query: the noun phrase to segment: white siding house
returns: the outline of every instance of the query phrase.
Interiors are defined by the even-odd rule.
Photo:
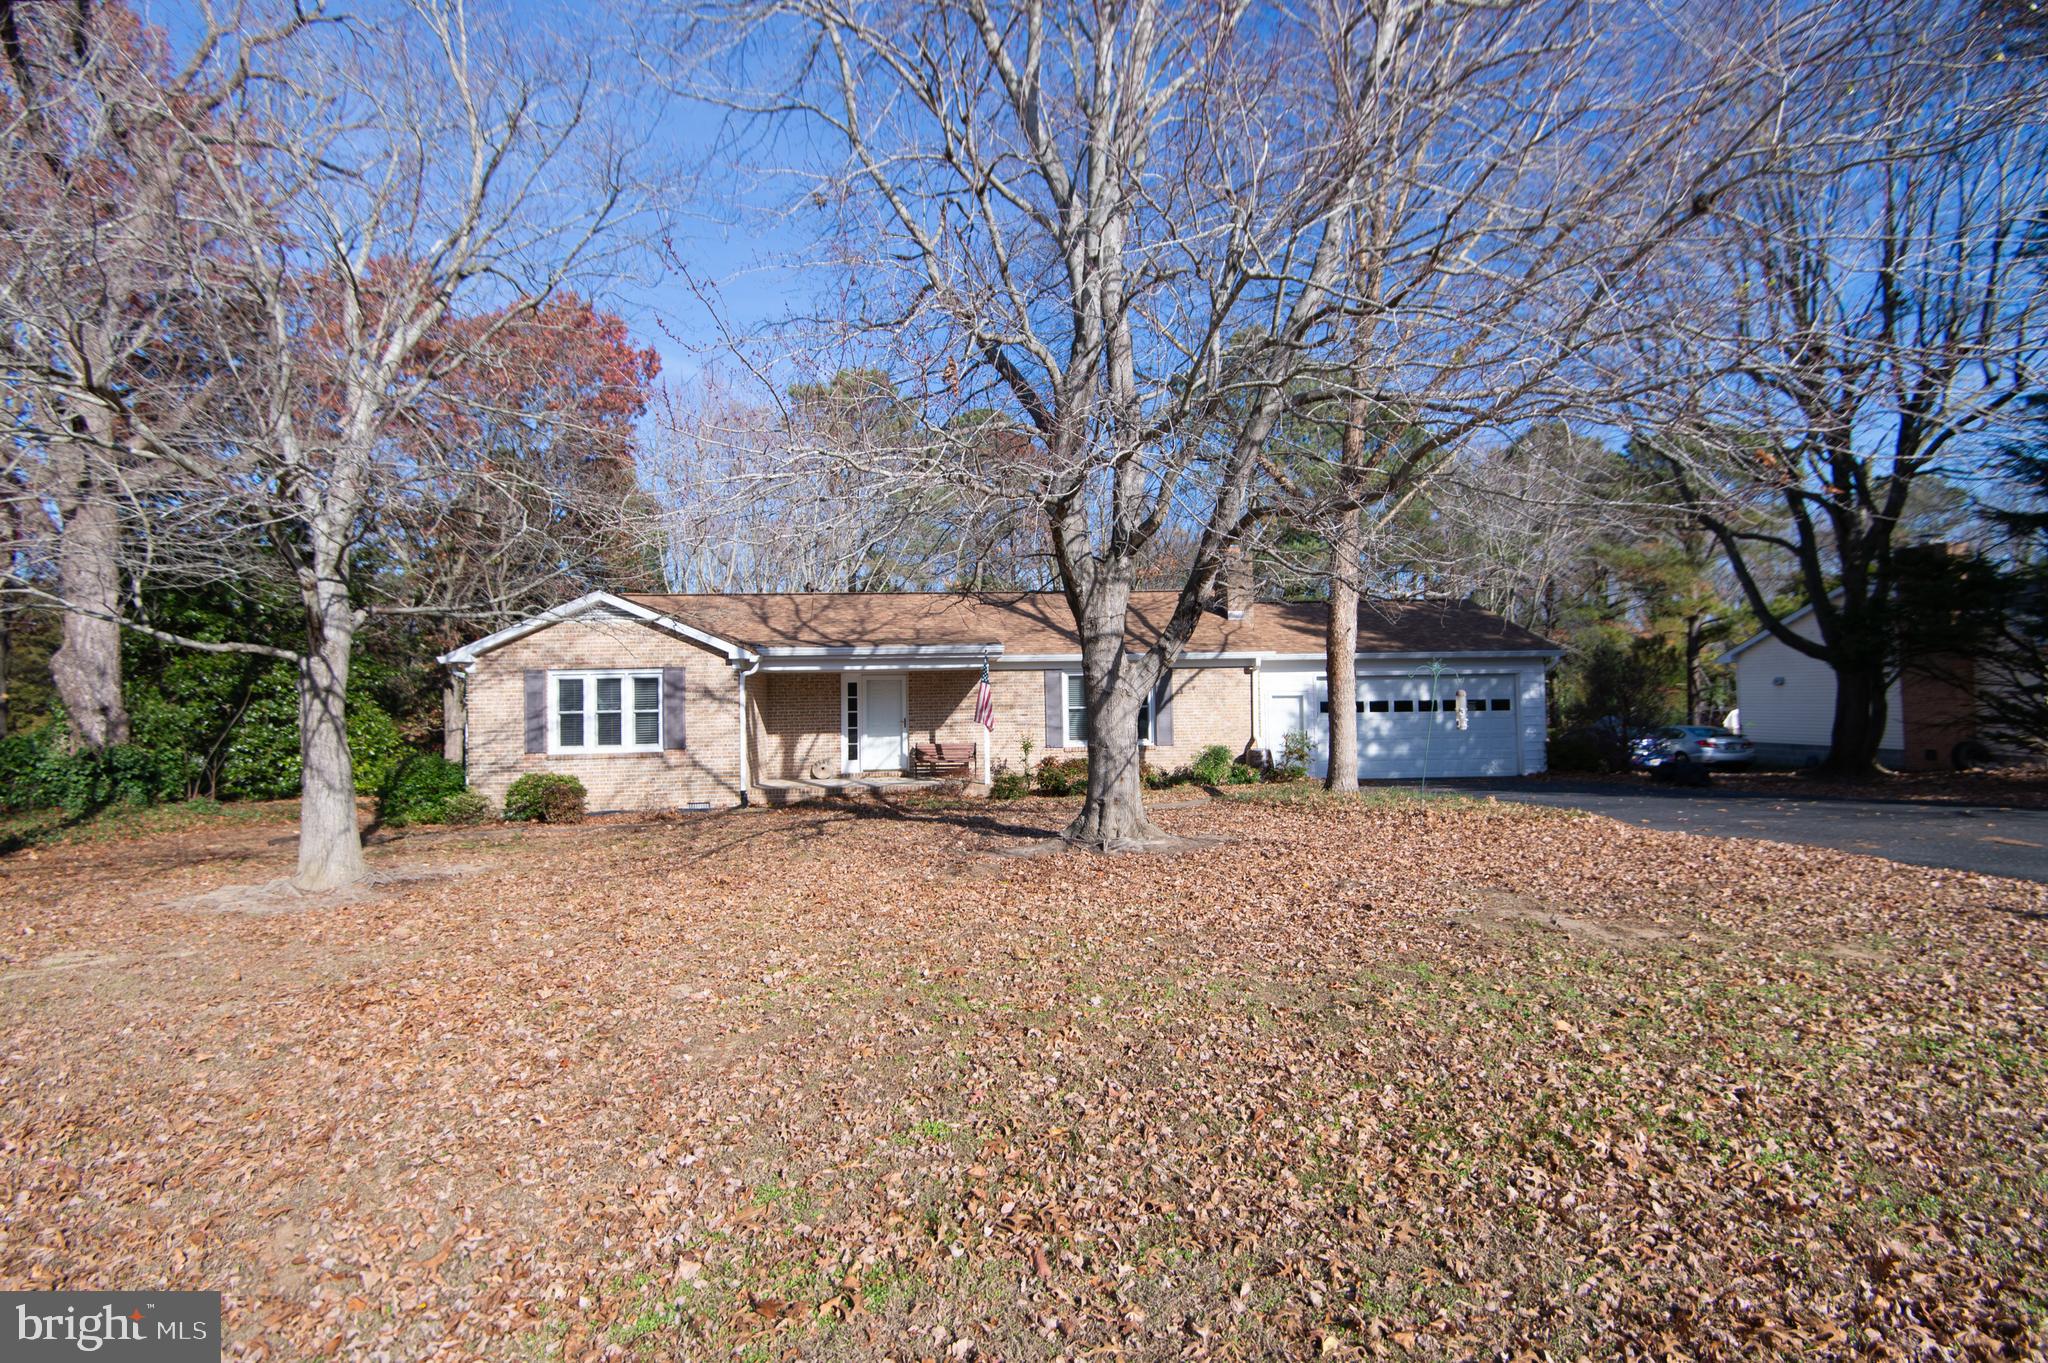
[[[1797,764],[1820,761],[1830,750],[1836,688],[1833,670],[1825,663],[1796,650],[1765,631],[1731,648],[1723,658],[1734,663],[1741,731],[1757,745],[1759,761]],[[1893,680],[1887,692],[1887,717],[1878,760],[1892,766],[1901,765],[1905,754],[1904,710],[1899,682]],[[1806,638],[1818,640],[1818,627],[1810,607],[1787,619],[1790,629]]]

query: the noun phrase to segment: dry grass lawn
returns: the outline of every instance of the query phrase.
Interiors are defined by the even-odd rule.
[[[289,870],[291,825],[248,816],[33,847],[0,863],[0,1286],[207,1287],[226,1292],[231,1356],[259,1359],[1573,1357],[2024,1358],[2048,1344],[2048,888],[1819,851],[1693,838],[1531,808],[1386,799],[1355,805],[1167,801],[1159,822],[1200,842],[1175,856],[1104,858],[1041,849],[1067,810],[1049,803],[746,812],[666,823],[425,833],[378,843],[372,860],[393,877],[353,903],[298,906],[208,893]]]

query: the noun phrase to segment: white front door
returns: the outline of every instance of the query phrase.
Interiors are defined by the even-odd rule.
[[[907,721],[904,678],[899,677],[863,677],[849,684],[858,686],[860,747],[858,769],[865,772],[902,772],[907,766]]]

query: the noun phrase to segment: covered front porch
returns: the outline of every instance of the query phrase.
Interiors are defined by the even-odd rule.
[[[985,784],[989,774],[988,734],[973,722],[982,658],[1001,651],[993,645],[986,649],[900,650],[855,660],[823,657],[766,657],[746,682],[746,741],[750,784],[768,804],[825,794],[862,794],[914,785],[914,777],[930,775],[930,758],[943,749],[952,779]]]

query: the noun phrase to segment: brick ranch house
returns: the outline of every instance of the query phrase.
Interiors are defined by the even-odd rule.
[[[1077,636],[1064,598],[1056,593],[623,595],[597,591],[443,655],[453,674],[448,703],[449,755],[465,763],[470,786],[495,803],[520,774],[544,769],[578,776],[594,810],[641,811],[738,806],[797,783],[903,774],[917,744],[971,745],[970,778],[984,782],[1001,763],[1019,770],[1027,737],[1041,757],[1086,752]],[[1362,607],[1359,641],[1359,750],[1364,778],[1469,775],[1514,775],[1544,769],[1546,673],[1560,653],[1552,643],[1464,602],[1375,603]],[[1142,718],[1149,765],[1162,770],[1184,765],[1209,745],[1272,751],[1296,728],[1311,735],[1319,775],[1327,733],[1321,603],[1248,603],[1207,612]],[[1133,646],[1142,646],[1172,613],[1173,593],[1137,593],[1130,608]],[[977,683],[984,660],[992,671],[993,735],[973,723]],[[1466,695],[1466,726],[1457,727],[1456,691]]]

